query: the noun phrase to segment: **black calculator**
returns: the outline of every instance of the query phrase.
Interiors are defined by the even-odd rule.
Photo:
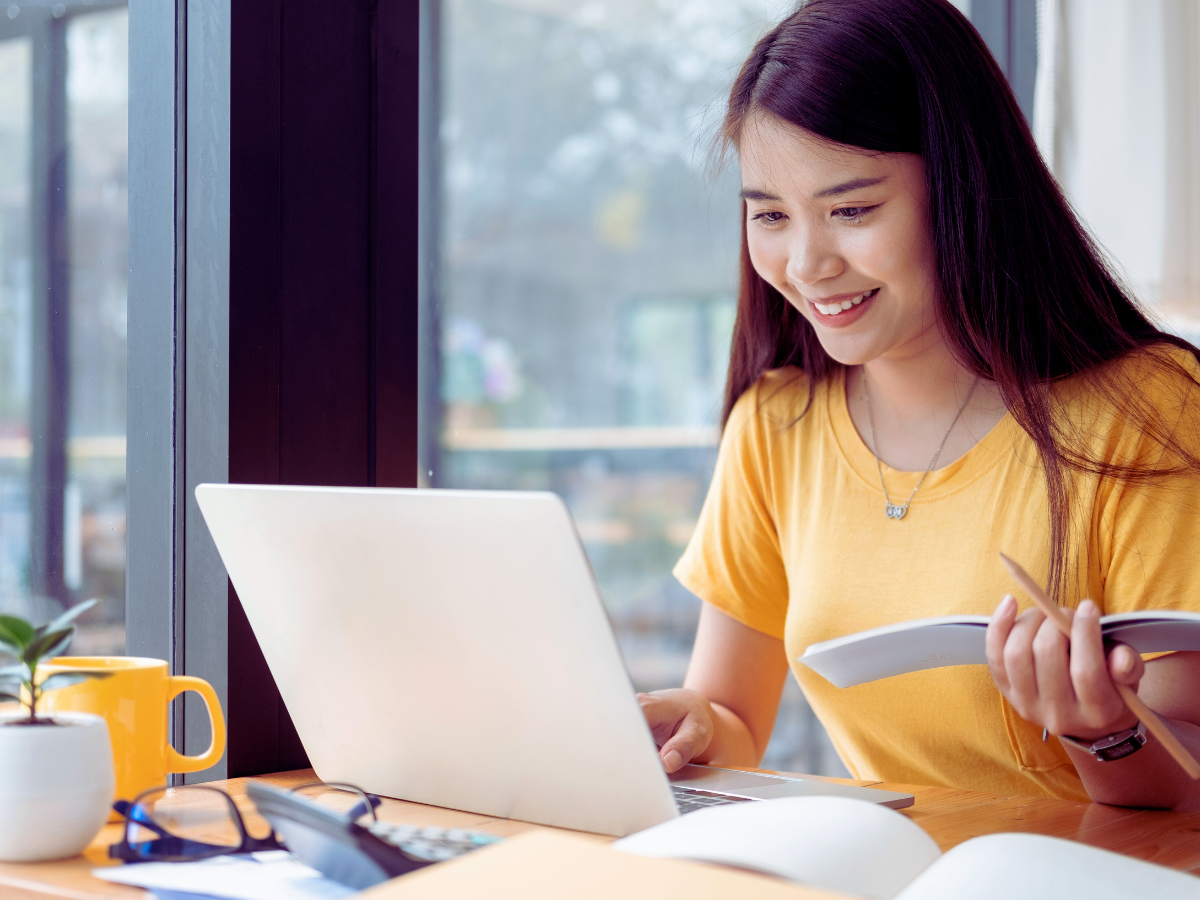
[[[372,821],[361,824],[304,796],[275,788],[262,782],[250,781],[246,787],[247,794],[295,858],[331,879],[360,890],[431,864],[455,858],[473,850],[498,842],[501,838],[481,832]]]

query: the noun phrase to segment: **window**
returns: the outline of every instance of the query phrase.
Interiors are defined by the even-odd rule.
[[[691,535],[712,474],[735,301],[740,231],[737,171],[719,170],[710,152],[729,84],[752,44],[786,8],[785,4],[720,0],[654,3],[545,0],[450,0],[442,5],[442,183],[440,304],[441,368],[440,458],[426,474],[436,486],[554,490],[571,508],[638,690],[680,685],[689,656],[700,604],[670,574]],[[794,683],[790,683],[765,766],[834,774],[845,773]]]
[[[122,4],[12,5],[0,11],[0,610],[41,619],[90,596],[103,601],[82,620],[73,654],[121,653],[124,649],[125,516],[127,63],[128,16]]]

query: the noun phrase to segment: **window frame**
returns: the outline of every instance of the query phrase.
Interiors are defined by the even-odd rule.
[[[205,677],[217,690],[229,728],[229,749],[220,764],[187,781],[257,774],[308,765],[303,749],[195,503],[194,487],[203,481],[415,487],[418,452],[418,336],[422,321],[421,214],[418,170],[431,156],[420,152],[420,112],[436,117],[418,74],[433,49],[421,30],[430,28],[432,2],[371,3],[345,8],[300,0],[273,0],[238,4],[223,0],[130,0],[130,224],[127,652],[169,659],[173,673]],[[199,753],[208,742],[207,714],[185,699],[172,716],[173,741],[186,753]]]

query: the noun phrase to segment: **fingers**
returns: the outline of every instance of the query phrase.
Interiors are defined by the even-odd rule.
[[[678,770],[706,748],[711,738],[710,728],[695,715],[689,714],[683,721],[677,731],[660,749],[660,755],[665,771],[669,774]]]
[[[1007,695],[1010,687],[1004,661],[1004,647],[1017,615],[1017,604],[1012,594],[1006,594],[997,607],[987,628],[985,642],[986,656],[990,671],[1001,692]]]
[[[1080,605],[1072,623],[1070,671],[1075,690],[1081,704],[1085,709],[1106,708],[1111,711],[1112,707],[1120,701],[1108,675],[1108,664],[1102,637],[1098,610],[1092,600],[1084,600]]]
[[[670,689],[649,693],[638,693],[637,698],[656,744],[660,747],[660,758],[667,773],[673,773],[707,749],[712,739],[714,726],[708,701],[696,691],[684,689]]]
[[[1145,672],[1145,665],[1140,655],[1127,645],[1119,643],[1108,656],[1108,669],[1113,680],[1131,687],[1136,688]]]
[[[1032,643],[1040,722],[1056,734],[1061,733],[1064,721],[1069,717],[1077,702],[1071,675],[1071,645],[1067,636],[1062,634],[1050,619],[1044,619],[1038,628]]]
[[[676,733],[687,714],[687,708],[671,690],[651,693],[638,693],[637,698],[655,743],[661,747]]]
[[[1064,635],[1035,608],[1017,615],[1017,603],[1007,595],[996,609],[989,624],[985,644],[988,664],[998,688],[1021,716],[1056,733],[1085,738],[1116,732],[1127,726],[1131,715],[1113,682],[1136,688],[1146,667],[1138,654],[1126,645],[1118,645],[1106,654],[1098,609],[1090,599],[1082,602],[1077,611],[1063,610],[1071,620],[1071,636]]]
[[[1003,650],[1005,668],[1010,687],[1008,698],[1020,714],[1027,719],[1035,717],[1039,693],[1038,689],[1036,661],[1032,644],[1046,616],[1036,609],[1030,609],[1018,616],[1010,632]]]

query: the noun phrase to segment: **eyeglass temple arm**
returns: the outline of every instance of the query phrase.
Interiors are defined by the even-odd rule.
[[[360,800],[348,813],[348,817],[350,821],[356,821],[358,818],[367,813],[367,804]],[[373,795],[368,795],[369,804],[372,809],[378,808],[382,801],[380,797]]]

